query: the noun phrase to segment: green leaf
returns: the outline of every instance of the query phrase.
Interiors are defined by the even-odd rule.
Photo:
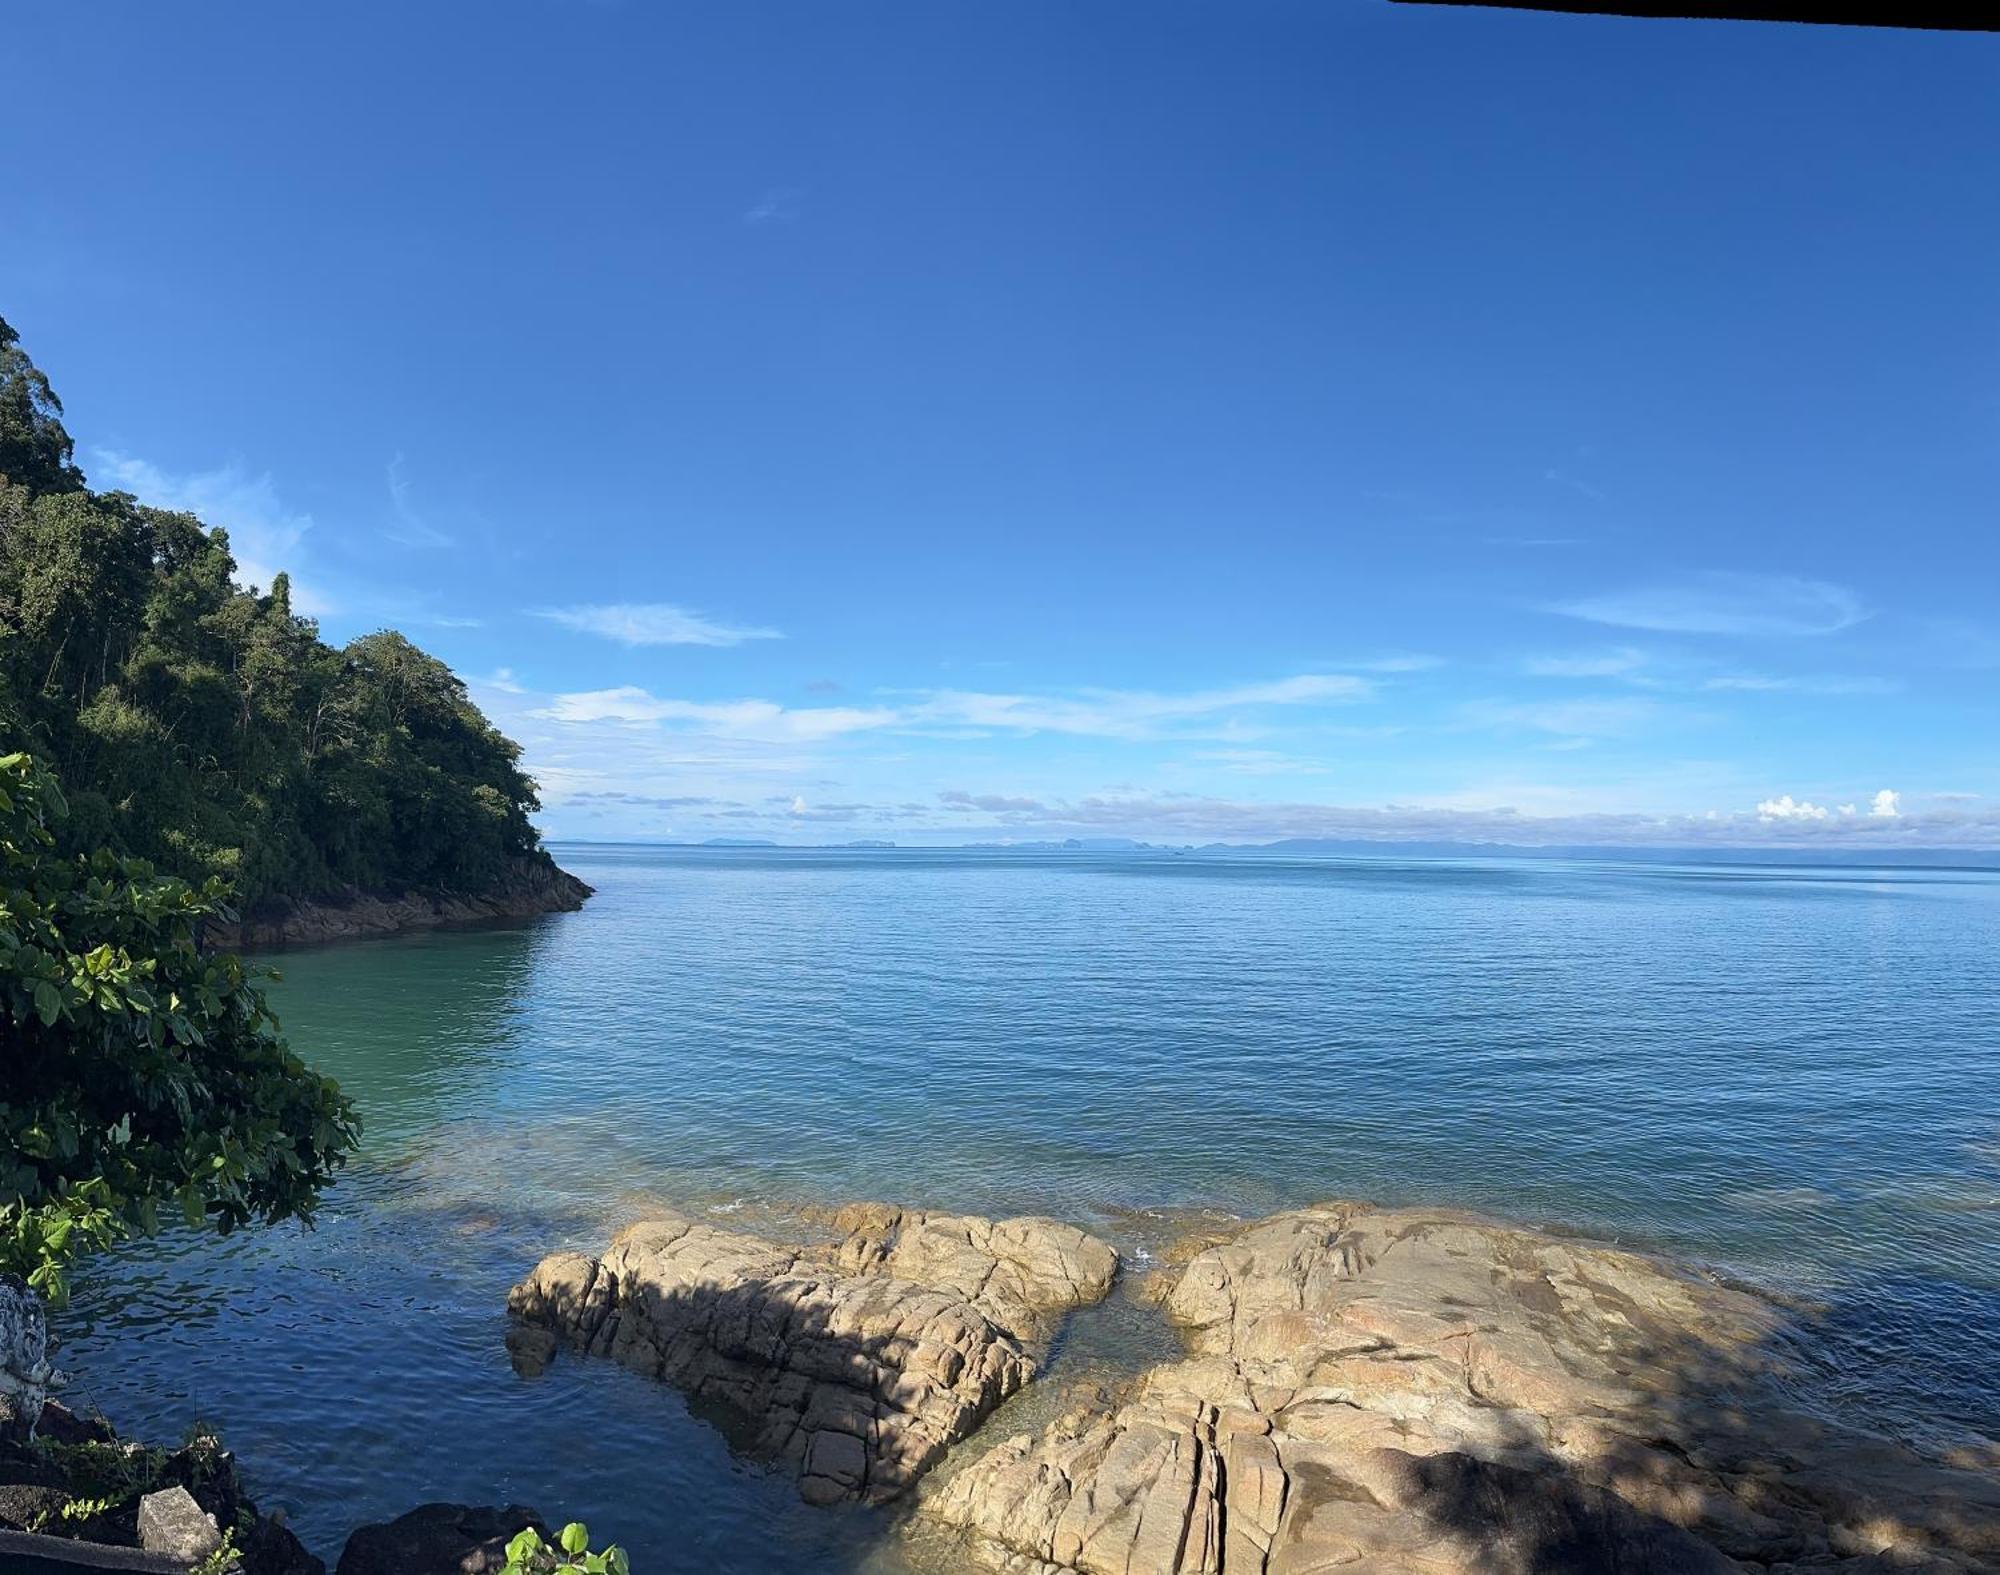
[[[62,1009],[61,995],[47,980],[36,982],[33,991],[33,996],[36,1010],[44,1026],[53,1026]]]
[[[573,1556],[583,1553],[588,1546],[588,1534],[586,1526],[580,1522],[571,1522],[564,1527],[560,1534],[560,1542],[564,1551]]]

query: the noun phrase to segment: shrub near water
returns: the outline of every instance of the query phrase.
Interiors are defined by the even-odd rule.
[[[52,824],[65,809],[55,780],[25,754],[0,756],[0,1098],[0,1273],[16,1275],[60,1305],[69,1267],[79,1255],[134,1233],[151,1235],[165,1216],[226,1232],[251,1222],[310,1217],[316,1200],[359,1139],[358,1118],[333,1081],[312,1071],[288,1048],[261,992],[235,956],[204,956],[196,941],[204,919],[229,916],[226,886],[213,879],[200,888],[104,850],[85,857],[59,855]]]
[[[614,1544],[597,1553],[589,1550],[589,1536],[585,1524],[572,1521],[561,1530],[555,1545],[548,1544],[534,1528],[523,1529],[506,1546],[507,1561],[501,1575],[630,1575],[628,1559],[622,1548]]]

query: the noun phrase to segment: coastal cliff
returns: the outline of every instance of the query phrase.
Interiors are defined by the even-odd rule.
[[[209,924],[203,940],[215,950],[243,951],[381,937],[495,921],[514,920],[579,909],[594,889],[543,856],[525,856],[515,860],[502,877],[478,892],[430,891],[380,892],[353,888],[338,894],[308,898],[267,900],[242,913],[235,924]]]

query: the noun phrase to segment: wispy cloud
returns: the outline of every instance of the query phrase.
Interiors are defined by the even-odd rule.
[[[761,698],[701,701],[659,696],[633,685],[552,695],[529,713],[537,719],[569,724],[615,723],[673,725],[724,736],[786,742],[828,740],[851,733],[896,728],[924,734],[942,729],[1021,734],[1047,733],[1120,740],[1200,736],[1199,726],[1266,709],[1349,703],[1367,698],[1375,691],[1369,680],[1341,674],[1306,674],[1259,683],[1176,694],[1094,689],[1061,696],[946,690],[920,691],[877,706],[789,706]]]
[[[1596,678],[1626,676],[1643,668],[1649,662],[1646,653],[1630,646],[1615,649],[1534,656],[1523,661],[1522,670],[1530,676],[1562,678]]]
[[[1717,671],[1718,662],[1672,651],[1662,654],[1628,646],[1532,656],[1522,661],[1521,670],[1529,676],[1562,679],[1608,679],[1648,691],[1717,694],[1792,694],[1812,696],[1881,696],[1901,692],[1901,683],[1884,677],[1818,674],[1778,674],[1750,671]]]
[[[1790,676],[1745,673],[1717,675],[1704,680],[1699,687],[1712,692],[1772,693],[1794,693],[1828,696],[1881,696],[1900,692],[1902,686],[1895,681],[1878,677]]]
[[[1235,775],[1297,777],[1323,774],[1329,769],[1326,765],[1277,750],[1254,748],[1218,748],[1189,752],[1188,761]]]
[[[1544,471],[1544,481],[1561,486],[1593,501],[1603,501],[1606,495],[1603,491],[1586,481],[1559,469],[1551,468]]]
[[[1626,735],[1659,722],[1667,708],[1652,700],[1634,697],[1537,703],[1479,702],[1464,707],[1464,718],[1475,726],[1524,728],[1572,739],[1591,739]]]
[[[622,791],[583,791],[570,794],[568,802],[580,804],[610,804],[651,809],[679,809],[714,806],[726,802],[705,796],[659,796],[638,794]]]
[[[1798,577],[1715,573],[1679,583],[1607,593],[1557,605],[1550,610],[1570,617],[1615,626],[1663,632],[1761,637],[1824,636],[1849,628],[1870,615],[1857,594],[1832,582]]]
[[[829,739],[849,733],[887,727],[900,719],[899,712],[886,708],[824,707],[789,708],[768,700],[752,699],[716,702],[701,702],[657,697],[636,686],[622,686],[609,689],[556,695],[533,715],[552,721],[571,723],[619,722],[685,724],[720,736],[788,743]]]
[[[1097,689],[1082,690],[1070,697],[949,690],[933,692],[908,708],[906,715],[911,722],[986,729],[1132,739],[1158,736],[1175,725],[1271,707],[1350,703],[1371,698],[1376,688],[1369,680],[1346,674],[1304,674],[1268,682],[1175,694]]]
[[[226,529],[241,584],[267,590],[278,572],[291,572],[292,606],[301,614],[318,617],[334,611],[334,604],[299,576],[313,522],[310,515],[284,507],[269,474],[252,474],[234,462],[205,472],[171,474],[138,457],[102,448],[93,450],[93,475],[100,486],[133,494],[144,504],[197,515],[205,524]]]
[[[2000,667],[2000,628],[1991,623],[1955,618],[1926,619],[1920,626],[1920,638],[1911,653],[1926,661],[1951,668],[1976,669]]]
[[[588,604],[540,610],[535,614],[569,628],[635,647],[674,645],[729,647],[749,641],[783,638],[779,630],[768,628],[725,624],[676,605],[659,603]]]
[[[741,215],[745,224],[760,225],[793,221],[799,216],[804,193],[797,188],[781,187],[767,190]]]
[[[1330,665],[1376,674],[1401,674],[1436,670],[1448,665],[1444,657],[1422,653],[1403,653],[1379,656],[1355,662],[1334,663]]]
[[[948,790],[938,794],[939,802],[947,809],[957,811],[974,811],[993,814],[1042,814],[1047,812],[1047,806],[1041,800],[1030,797],[988,793],[977,794],[959,790]]]
[[[404,455],[397,453],[386,468],[386,480],[396,524],[394,528],[382,531],[384,537],[402,545],[421,548],[440,548],[454,545],[454,538],[424,517],[414,506],[405,472]]]

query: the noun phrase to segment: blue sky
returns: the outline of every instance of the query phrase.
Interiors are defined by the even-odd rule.
[[[91,478],[227,524],[251,578],[288,566],[330,638],[393,624],[450,661],[527,753],[558,836],[938,841],[1118,834],[1177,842],[1315,835],[1504,836],[1514,840],[2000,844],[2000,353],[1999,39],[1872,30],[1588,19],[1332,0],[1234,5],[636,4],[486,0],[474,6],[43,6],[16,11],[1,42],[12,146],[0,179],[0,307],[56,382]]]

